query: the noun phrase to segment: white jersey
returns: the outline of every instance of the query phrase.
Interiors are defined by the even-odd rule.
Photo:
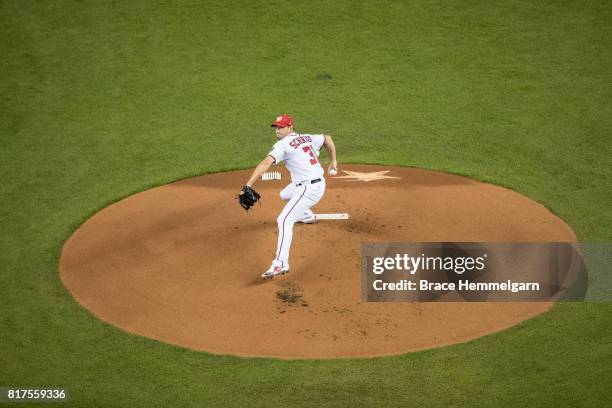
[[[269,155],[275,159],[275,163],[279,164],[284,161],[286,167],[290,172],[293,183],[298,183],[323,177],[324,171],[318,160],[317,152],[320,150],[324,142],[324,135],[314,135],[292,133],[275,143]]]

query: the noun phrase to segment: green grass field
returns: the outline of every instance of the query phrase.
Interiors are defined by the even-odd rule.
[[[452,2],[404,1],[354,2],[346,1],[156,2],[0,0],[0,169],[4,177],[0,187],[0,386],[65,386],[72,392],[71,406],[425,406],[609,406],[612,402],[609,383],[612,372],[612,303],[557,304],[552,311],[506,331],[460,345],[394,357],[361,360],[293,361],[236,358],[189,351],[125,333],[96,319],[73,300],[58,278],[58,260],[63,243],[84,220],[110,203],[147,188],[203,173],[253,167],[266,153],[275,139],[268,123],[279,113],[293,113],[300,130],[333,134],[341,162],[395,164],[444,170],[512,188],[546,205],[571,225],[581,241],[611,241],[612,5],[606,1],[478,1]],[[319,74],[331,74],[332,80],[316,80]]]

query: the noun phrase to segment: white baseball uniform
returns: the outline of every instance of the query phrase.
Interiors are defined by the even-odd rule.
[[[315,135],[291,133],[276,143],[269,154],[274,160],[277,165],[284,161],[291,175],[291,183],[280,192],[281,199],[289,200],[277,218],[278,230],[278,237],[276,257],[273,263],[277,266],[288,266],[289,255],[292,239],[294,222],[313,217],[313,213],[310,209],[321,200],[325,192],[325,186],[324,171],[318,160],[317,153],[321,148],[324,142],[324,135]]]

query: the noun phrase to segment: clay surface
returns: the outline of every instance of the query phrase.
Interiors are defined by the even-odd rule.
[[[414,168],[344,165],[337,177],[327,177],[327,193],[314,209],[316,213],[350,213],[350,220],[324,220],[313,225],[295,224],[289,275],[270,281],[261,281],[260,274],[267,269],[276,252],[276,217],[284,204],[277,194],[289,181],[287,170],[279,166],[283,180],[260,181],[254,186],[262,195],[262,203],[247,214],[233,198],[250,174],[251,170],[206,175],[155,188],[129,197],[103,209],[83,224],[65,244],[60,260],[60,278],[79,303],[97,317],[124,330],[161,341],[212,353],[285,358],[325,358],[378,356],[396,354],[461,342],[509,327],[549,309],[551,303],[365,303],[361,301],[361,244],[365,242],[426,242],[449,241],[472,242],[576,242],[576,236],[567,224],[541,205],[513,191],[462,177]],[[375,174],[352,177],[344,171]]]

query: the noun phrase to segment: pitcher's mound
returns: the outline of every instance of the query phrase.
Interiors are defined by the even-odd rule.
[[[571,229],[543,206],[513,191],[453,175],[411,168],[346,165],[337,177],[328,178],[326,196],[314,210],[319,213],[350,213],[349,220],[325,220],[313,225],[295,224],[290,273],[268,282],[260,279],[276,253],[276,217],[284,204],[277,194],[289,181],[283,168],[283,181],[260,181],[255,187],[262,195],[262,203],[246,214],[233,197],[250,175],[250,170],[207,175],[166,185],[131,196],[102,210],[82,225],[64,245],[59,268],[63,282],[81,305],[103,320],[130,332],[174,344],[213,353],[288,358],[324,358],[390,355],[461,342],[509,327],[549,309],[550,303],[363,303],[360,299],[360,249],[363,242],[493,242],[575,242],[576,238]]]

